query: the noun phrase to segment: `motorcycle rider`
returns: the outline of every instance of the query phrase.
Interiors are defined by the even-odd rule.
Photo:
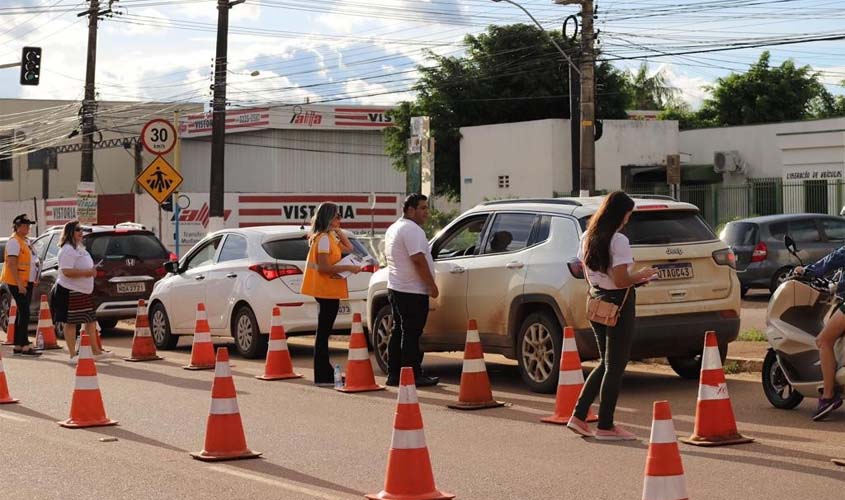
[[[835,376],[837,368],[834,347],[837,340],[845,334],[845,303],[839,305],[837,309],[828,320],[822,330],[816,338],[816,344],[819,349],[821,370],[823,375],[823,391],[818,403],[818,408],[812,419],[818,421],[825,419],[831,412],[842,406],[843,400],[836,387]],[[807,275],[811,277],[823,277],[841,268],[845,268],[845,245],[829,254],[817,262],[805,267],[797,267],[793,270],[796,275]],[[837,295],[842,296],[845,291],[845,272],[837,285]]]

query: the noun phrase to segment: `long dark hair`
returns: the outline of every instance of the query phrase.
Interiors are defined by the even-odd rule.
[[[80,225],[79,220],[74,220],[65,224],[63,228],[62,234],[60,238],[59,245],[60,248],[67,244],[70,244],[75,247],[74,236],[75,229]]]
[[[588,268],[598,272],[607,273],[610,266],[610,246],[611,240],[622,224],[627,213],[634,209],[635,203],[628,195],[621,191],[617,191],[609,194],[598,210],[592,217],[586,231],[584,245],[584,263]]]
[[[319,205],[316,213],[313,218],[309,237],[311,240],[319,234],[328,232],[330,230],[332,222],[335,217],[339,212],[339,208],[335,203],[326,202]]]

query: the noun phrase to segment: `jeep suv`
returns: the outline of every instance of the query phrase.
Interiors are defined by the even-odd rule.
[[[424,351],[460,351],[464,349],[467,319],[476,319],[485,352],[498,353],[517,360],[522,379],[533,391],[551,393],[557,386],[563,327],[574,327],[581,359],[597,359],[598,348],[586,314],[587,285],[577,254],[580,238],[591,216],[598,210],[603,197],[507,200],[487,202],[465,212],[434,237],[430,243],[440,296],[432,302],[421,345]],[[624,231],[631,243],[637,266],[654,266],[659,270],[658,279],[637,291],[637,330],[632,352],[632,359],[667,357],[675,372],[688,379],[699,375],[704,332],[716,330],[723,357],[727,352],[727,344],[738,336],[741,289],[736,275],[734,254],[700,217],[696,206],[663,197],[635,197],[636,209]],[[386,372],[386,353],[392,319],[387,297],[387,269],[382,269],[372,277],[368,292],[367,321],[378,364]]]

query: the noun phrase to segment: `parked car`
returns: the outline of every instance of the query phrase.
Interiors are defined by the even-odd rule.
[[[0,328],[5,332],[7,328],[9,316],[9,309],[11,302],[11,293],[5,283],[0,283]],[[1,271],[4,264],[5,254],[5,247],[8,237],[2,237],[0,240],[0,269]]]
[[[462,214],[430,241],[440,296],[433,301],[421,344],[424,351],[458,351],[464,348],[468,318],[476,319],[485,351],[517,359],[523,381],[535,392],[553,392],[557,386],[563,327],[574,327],[581,359],[597,359],[597,346],[585,313],[587,286],[577,254],[580,238],[590,217],[599,209],[602,197],[523,200],[503,200],[484,203]],[[733,254],[700,217],[696,206],[667,199],[636,198],[636,209],[626,229],[638,265],[658,267],[658,280],[637,290],[638,325],[632,353],[633,359],[667,357],[674,370],[685,378],[698,378],[705,330],[716,330],[723,356],[727,354],[727,344],[738,336],[740,299]],[[386,372],[386,350],[392,319],[387,297],[387,269],[376,272],[370,283],[367,302],[368,322],[378,365]],[[495,235],[507,231],[511,243],[501,249],[503,239]]]
[[[163,265],[176,256],[167,251],[155,234],[137,224],[128,223],[112,226],[83,226],[83,244],[91,255],[95,263],[102,261],[97,273],[92,299],[94,304],[97,319],[102,329],[113,328],[119,320],[132,318],[136,316],[138,299],[148,299],[155,283],[167,274]],[[59,243],[62,232],[62,227],[51,227],[34,241],[32,246],[42,263],[42,277],[34,291],[31,309],[31,328],[38,322],[40,304],[39,298],[42,294],[49,295],[58,275],[58,261]],[[57,334],[62,335],[59,328]]]
[[[796,243],[806,264],[812,263],[845,244],[845,218],[821,214],[779,214],[752,218],[728,223],[720,234],[720,238],[732,248],[737,258],[737,269],[743,295],[750,289],[765,289],[773,293],[792,269],[799,264],[787,250],[784,244],[784,237],[789,234]]]
[[[290,335],[316,332],[318,305],[314,298],[299,294],[309,247],[306,229],[287,226],[265,226],[224,230],[213,233],[198,243],[178,262],[167,263],[169,274],[155,286],[150,301],[151,332],[157,346],[162,349],[174,349],[180,335],[190,335],[194,333],[197,302],[205,302],[211,335],[233,337],[240,355],[251,358],[263,356],[266,350],[273,306],[281,306],[285,332]],[[373,264],[348,279],[349,299],[342,302],[335,326],[337,330],[350,330],[353,312],[363,312],[368,282],[377,265]],[[371,257],[366,248],[350,234],[350,240],[359,256]]]

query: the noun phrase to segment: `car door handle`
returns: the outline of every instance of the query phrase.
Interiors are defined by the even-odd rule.
[[[466,269],[464,267],[458,266],[454,266],[450,268],[449,272],[452,274],[460,274],[464,273]]]
[[[228,278],[236,278],[237,276],[237,274],[235,273],[230,273],[225,276]]]
[[[205,279],[205,276],[201,275],[194,277],[195,280],[200,281]]]
[[[520,269],[524,267],[524,263],[516,261],[511,261],[513,262],[510,262],[505,266],[509,269]]]

